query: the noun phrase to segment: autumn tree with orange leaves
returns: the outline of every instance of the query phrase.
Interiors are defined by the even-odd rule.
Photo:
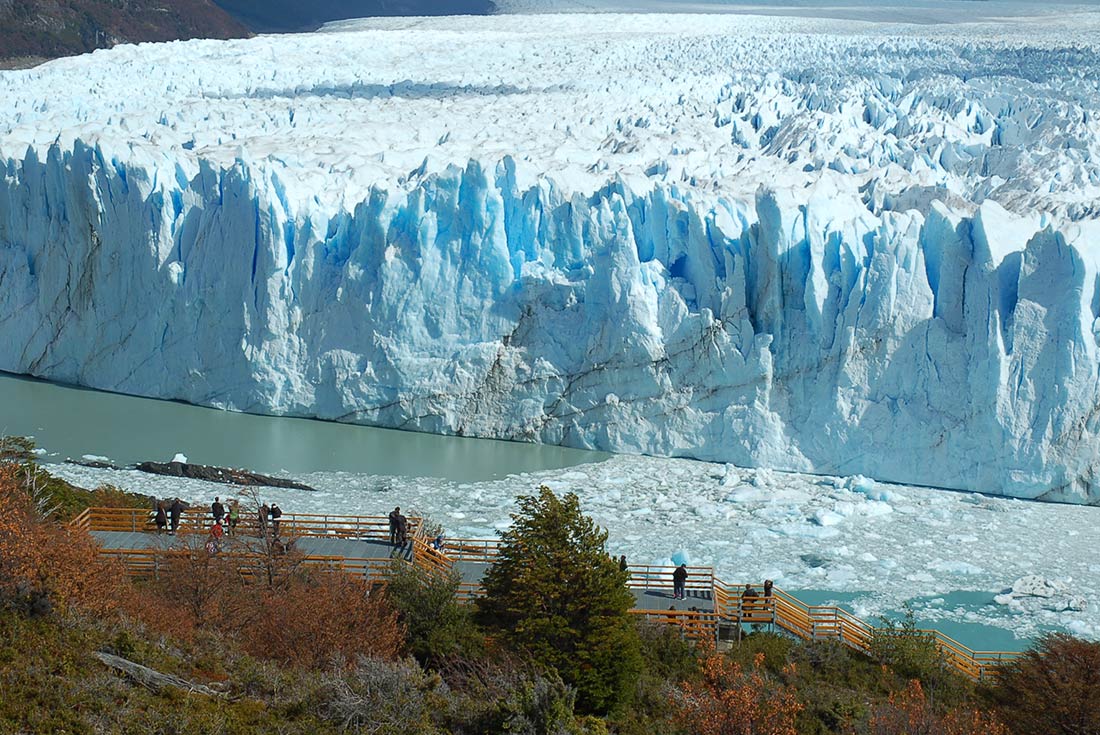
[[[99,615],[117,609],[123,596],[120,589],[121,577],[117,569],[99,559],[96,544],[87,534],[73,532],[42,518],[25,486],[22,467],[4,462],[0,467],[0,602],[21,606],[36,614],[44,614],[56,607],[77,606]]]
[[[876,706],[872,712],[869,731],[871,735],[1008,735],[1008,730],[994,715],[974,709],[958,708],[940,714],[932,705],[919,681],[913,679],[905,689],[891,694],[887,702]]]
[[[792,691],[768,675],[764,668],[764,654],[758,654],[752,667],[748,669],[712,649],[702,659],[701,667],[702,679],[698,682],[689,682],[674,697],[679,714],[690,732],[700,735],[796,735],[795,719],[802,706]]]

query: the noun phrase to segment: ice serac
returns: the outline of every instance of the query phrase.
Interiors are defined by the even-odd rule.
[[[936,203],[928,213],[869,212],[862,202],[826,185],[796,191],[761,186],[754,202],[734,201],[660,185],[639,192],[617,179],[586,197],[563,193],[548,176],[518,176],[514,160],[449,168],[403,193],[376,189],[350,212],[292,211],[277,179],[244,161],[222,169],[202,162],[192,174],[128,164],[80,141],[6,163],[0,202],[0,368],[82,385],[254,412],[309,416],[421,430],[757,464],[1072,502],[1097,502],[1098,393],[1097,360],[1098,272],[1085,227],[1038,228],[988,202],[970,217]]]

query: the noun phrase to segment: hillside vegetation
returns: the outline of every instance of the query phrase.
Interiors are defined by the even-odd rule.
[[[1059,635],[1046,640],[1007,675],[1004,685],[987,690],[955,677],[918,638],[908,647],[889,646],[867,659],[836,643],[808,644],[757,631],[727,652],[683,639],[674,626],[634,625],[617,598],[623,575],[606,556],[603,533],[581,514],[576,496],[558,498],[545,488],[520,502],[514,531],[506,538],[504,558],[531,562],[495,569],[485,604],[476,610],[457,601],[458,577],[431,576],[396,561],[384,589],[345,574],[310,570],[294,553],[274,552],[253,536],[231,539],[251,549],[251,572],[238,555],[205,553],[200,538],[162,568],[157,579],[134,583],[118,566],[100,561],[92,538],[67,528],[40,510],[54,497],[16,448],[0,468],[0,732],[115,733],[370,733],[376,735],[513,734],[534,735],[810,735],[990,735],[1100,732],[1100,646]],[[571,604],[572,579],[580,573],[590,608]],[[616,656],[603,643],[613,638],[624,655]]]
[[[223,39],[244,37],[250,34],[245,26],[209,0],[0,0],[0,59],[44,59],[79,54],[124,43],[211,38]]]

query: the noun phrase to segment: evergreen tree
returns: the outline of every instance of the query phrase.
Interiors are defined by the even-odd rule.
[[[607,533],[581,512],[578,497],[571,493],[560,498],[543,485],[537,495],[518,497],[519,511],[512,515],[513,526],[503,534],[500,554],[483,579],[486,595],[479,603],[489,625],[498,628],[502,637],[514,646],[528,651],[537,661],[556,670],[565,682],[576,689],[579,711],[603,714],[627,702],[635,686],[641,663],[638,633],[628,613],[635,601],[627,586],[628,576],[606,552]]]

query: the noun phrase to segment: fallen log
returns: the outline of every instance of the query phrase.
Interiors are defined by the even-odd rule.
[[[117,656],[97,651],[94,656],[107,666],[118,671],[154,692],[159,692],[164,688],[169,687],[216,698],[223,698],[223,694],[207,686],[194,683],[173,675],[164,674],[147,667]]]

